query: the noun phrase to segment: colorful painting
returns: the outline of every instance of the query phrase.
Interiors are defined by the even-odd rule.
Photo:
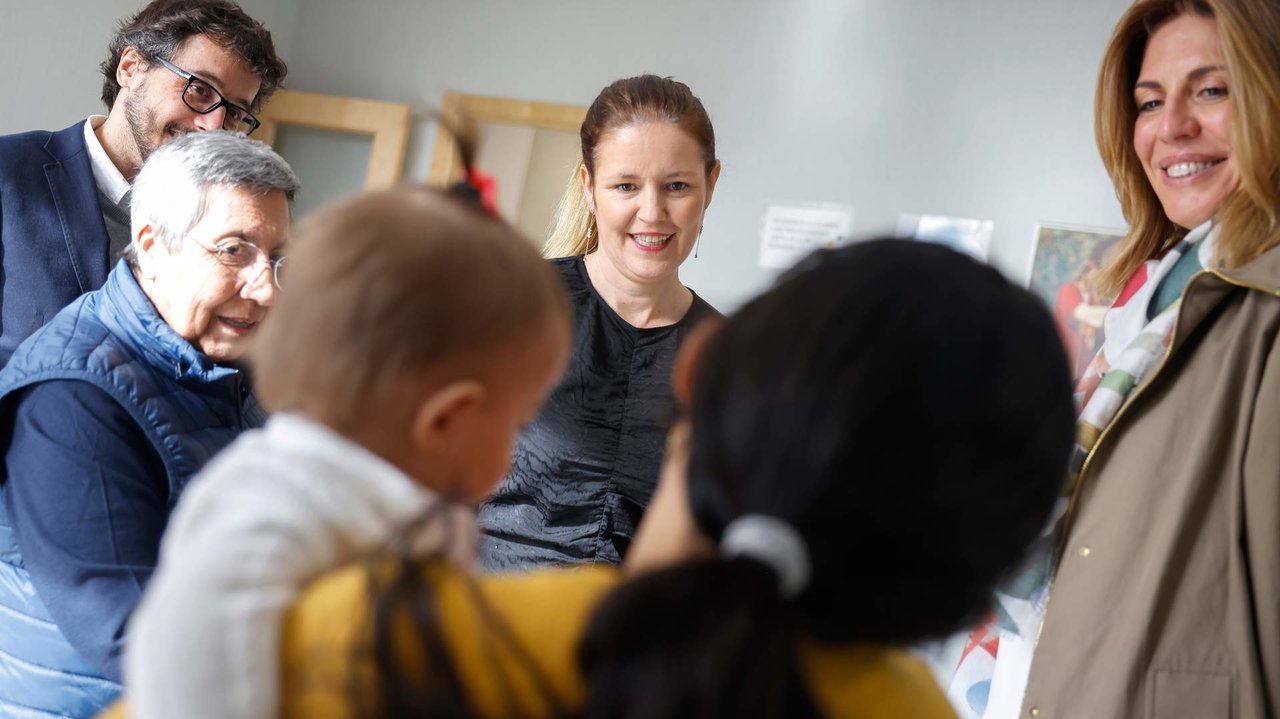
[[[1103,318],[1113,298],[1100,295],[1089,282],[1090,275],[1106,261],[1124,234],[1123,230],[1104,229],[1042,223],[1037,228],[1029,282],[1030,289],[1042,298],[1052,311],[1070,361],[1073,378],[1080,377],[1090,361],[1100,348],[1103,340]]]

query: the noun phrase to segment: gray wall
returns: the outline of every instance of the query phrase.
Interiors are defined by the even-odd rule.
[[[991,260],[1015,279],[1025,279],[1035,223],[1042,220],[1120,227],[1123,221],[1093,144],[1091,108],[1094,77],[1103,44],[1128,0],[1080,0],[1069,2],[914,0],[660,0],[632,4],[605,0],[365,0],[245,0],[244,5],[272,29],[291,67],[290,88],[405,102],[424,109],[437,106],[444,90],[583,104],[616,77],[646,72],[674,75],[701,96],[715,123],[724,171],[709,214],[700,254],[683,269],[684,281],[721,309],[730,309],[766,284],[774,273],[756,267],[761,217],[770,203],[822,201],[853,204],[857,234],[892,231],[900,212],[944,214],[995,220]],[[114,20],[142,4],[120,0],[31,3],[0,0],[0,60],[9,71],[0,76],[0,132],[64,125],[98,108],[95,70]],[[426,174],[434,128],[425,119],[415,125],[406,176],[422,179]]]
[[[0,0],[0,134],[35,129],[60,129],[91,114],[106,114],[100,99],[102,81],[97,67],[106,57],[108,44],[119,22],[145,5],[145,0],[46,0],[34,2],[19,0]],[[278,49],[288,61],[294,54],[292,42],[300,0],[239,0],[248,12],[271,29]]]

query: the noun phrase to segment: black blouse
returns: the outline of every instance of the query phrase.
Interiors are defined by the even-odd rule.
[[[639,329],[625,321],[603,300],[590,283],[582,257],[551,260],[564,281],[574,313],[574,347],[568,370],[534,421],[518,439],[511,470],[491,499],[480,508],[479,521],[484,533],[480,547],[481,563],[489,570],[519,569],[548,564],[598,562],[619,563],[656,485],[674,405],[670,384],[676,350],[695,323],[718,312],[695,294],[687,315],[673,326]]]

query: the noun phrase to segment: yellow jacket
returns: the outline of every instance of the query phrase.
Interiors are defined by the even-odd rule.
[[[526,716],[547,716],[550,708],[528,667],[531,662],[567,708],[581,707],[585,691],[576,666],[576,648],[594,606],[620,579],[616,571],[601,567],[473,577],[453,569],[433,566],[428,573],[447,646],[452,650],[454,667],[474,707],[483,717],[509,717],[515,709]],[[371,666],[355,657],[367,656],[371,609],[367,567],[357,566],[333,573],[313,584],[294,606],[286,621],[282,653],[282,715],[289,719],[353,719],[356,715],[351,688],[372,686]],[[827,647],[809,643],[802,653],[812,694],[830,719],[954,719],[955,715],[925,667],[902,650],[878,646]],[[490,619],[482,616],[473,591],[477,592],[492,615],[504,624],[529,657],[515,658],[506,644],[484,640],[492,637]],[[394,650],[411,667],[421,660],[408,620],[395,634],[406,641]],[[128,709],[123,702],[103,714],[101,719],[125,719]]]
[[[612,569],[589,568],[506,575],[491,575],[470,579],[455,570],[429,569],[446,643],[452,649],[454,665],[474,707],[485,717],[506,717],[512,713],[504,698],[511,697],[521,712],[534,717],[549,711],[526,663],[531,659],[557,696],[570,708],[581,706],[585,692],[576,666],[576,650],[586,622],[599,599],[620,580]],[[353,668],[354,648],[367,645],[370,607],[366,568],[351,568],[332,575],[313,586],[289,615],[284,635],[283,690],[284,717],[316,719],[347,719],[354,716],[349,687],[369,685],[358,676],[370,668]],[[951,719],[955,716],[926,668],[901,650],[874,646],[824,647],[809,645],[803,654],[814,697],[831,718],[909,717]],[[478,638],[491,635],[489,622],[479,614],[472,587],[530,656],[520,661],[504,650]],[[412,656],[412,647],[396,647],[401,656]]]

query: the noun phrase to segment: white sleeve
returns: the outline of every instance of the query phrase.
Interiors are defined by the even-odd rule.
[[[359,478],[322,476],[277,458],[277,462],[215,462],[186,489],[163,541],[158,569],[129,625],[125,656],[126,692],[134,719],[207,719],[278,717],[279,649],[282,620],[295,597],[312,578],[378,547],[410,516],[426,509],[427,498],[419,509],[411,502],[390,514],[388,507],[361,495]]]

